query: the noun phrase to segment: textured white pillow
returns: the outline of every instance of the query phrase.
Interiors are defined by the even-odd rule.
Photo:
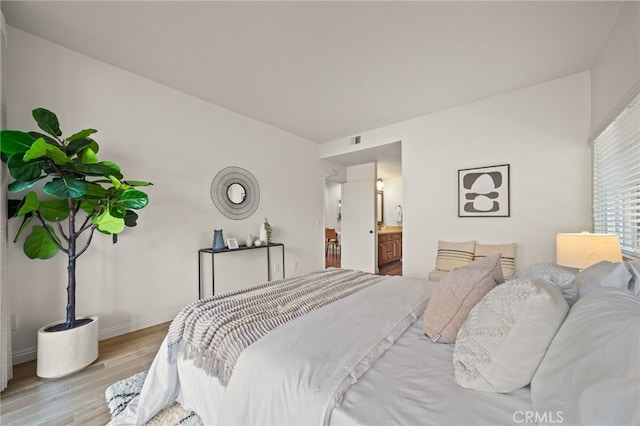
[[[540,412],[561,412],[565,424],[578,425],[640,425],[640,300],[628,292],[605,287],[580,299],[572,308],[563,324],[558,331],[531,382],[531,394],[534,410]]]
[[[529,266],[516,274],[514,278],[526,278],[534,280],[538,279],[546,281],[551,283],[558,287],[562,292],[568,304],[571,305],[578,299],[578,290],[575,281],[576,276],[575,273],[556,264],[547,262],[548,263],[537,263]]]
[[[476,242],[475,241],[463,242],[458,242],[438,241],[438,248],[436,260],[436,269],[443,271],[449,271],[464,266],[473,261],[474,250]]]
[[[529,384],[553,337],[567,314],[568,305],[559,289],[546,281],[525,279],[512,279],[494,288],[473,308],[458,334],[453,355],[455,378],[458,384],[469,389],[492,392],[507,393]]]

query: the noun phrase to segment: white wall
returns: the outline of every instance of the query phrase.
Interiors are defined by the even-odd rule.
[[[362,133],[361,149],[402,140],[403,200],[403,270],[405,275],[425,277],[434,266],[438,240],[463,241],[474,239],[486,243],[516,242],[518,246],[516,264],[517,269],[532,263],[555,260],[555,233],[562,231],[572,232],[590,228],[590,150],[586,141],[590,130],[589,72],[585,72],[379,129]],[[498,164],[511,164],[511,215],[507,218],[457,218],[457,169],[487,166]],[[337,155],[355,150],[346,138],[323,144],[319,150],[321,157]]]
[[[169,320],[185,305],[197,298],[197,249],[211,246],[212,230],[222,228],[226,237],[237,236],[241,242],[248,233],[256,235],[264,217],[268,217],[274,229],[274,241],[286,243],[286,271],[288,276],[318,269],[323,266],[323,178],[331,168],[318,158],[316,144],[187,95],[10,27],[7,94],[8,129],[36,130],[30,115],[33,108],[43,106],[57,112],[65,135],[89,127],[97,129],[96,139],[101,145],[100,156],[120,164],[127,178],[151,181],[156,185],[148,188],[150,203],[141,213],[138,227],[121,235],[119,243],[113,247],[108,237],[96,235],[91,247],[78,261],[78,314],[98,314],[101,319],[101,339]],[[22,253],[21,242],[9,246],[7,275],[12,312],[18,316],[18,330],[13,332],[14,360],[22,361],[34,356],[37,327],[64,318],[66,275],[64,255],[46,261],[31,261]],[[236,221],[227,219],[217,211],[210,198],[210,184],[217,172],[226,166],[240,166],[252,172],[260,183],[261,203],[255,214],[246,220]],[[10,236],[14,235],[19,221],[11,221]],[[249,263],[244,269],[267,267]],[[282,264],[277,254],[273,261]]]
[[[592,125],[592,131],[596,134],[614,118],[619,108],[626,107],[626,104],[621,105],[632,88],[637,88],[640,83],[640,1],[626,1],[604,47],[592,69],[591,89],[592,93],[592,109],[591,113]]]

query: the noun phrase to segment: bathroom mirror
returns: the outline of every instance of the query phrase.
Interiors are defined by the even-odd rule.
[[[211,188],[211,197],[214,204],[221,213],[228,218],[235,220],[239,220],[244,219],[250,216],[257,210],[260,200],[260,189],[256,178],[248,171],[239,167],[227,167],[219,172],[212,181]]]
[[[384,192],[378,189],[377,194],[377,224],[379,225],[383,225],[384,211]]]

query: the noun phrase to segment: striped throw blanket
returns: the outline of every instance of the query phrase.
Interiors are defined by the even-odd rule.
[[[214,296],[191,303],[178,314],[170,326],[167,339],[170,360],[175,361],[178,356],[194,361],[195,366],[218,378],[223,385],[227,384],[237,360],[243,349],[247,347],[277,327],[318,308],[345,297],[387,278],[357,271],[341,269],[329,269],[292,278],[268,282],[245,289]]]

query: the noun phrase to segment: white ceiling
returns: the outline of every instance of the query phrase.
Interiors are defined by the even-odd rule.
[[[44,1],[2,1],[1,7],[8,24],[100,60],[319,143],[332,140],[589,69],[593,65],[620,11],[621,2],[574,1],[494,2],[475,1],[353,2],[327,1],[316,2],[122,1]]]

